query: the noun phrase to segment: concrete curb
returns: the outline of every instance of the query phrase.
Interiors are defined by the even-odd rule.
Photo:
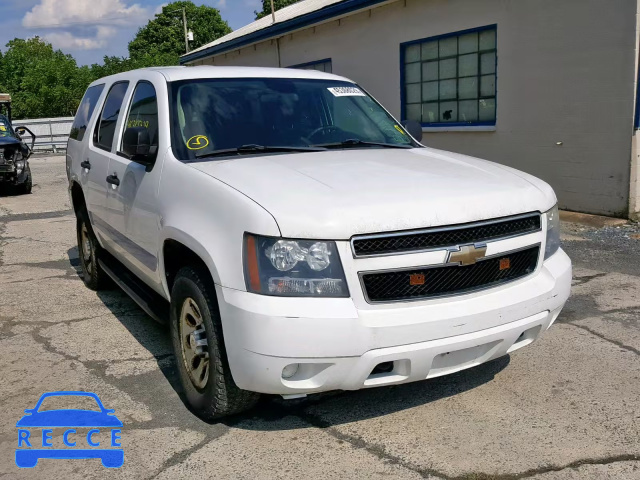
[[[560,210],[560,221],[573,223],[598,228],[602,228],[606,226],[621,226],[627,224],[628,220],[624,219],[588,214],[568,211]]]

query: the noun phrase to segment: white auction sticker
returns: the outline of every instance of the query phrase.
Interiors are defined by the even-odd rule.
[[[355,87],[332,87],[327,89],[336,97],[351,96],[366,96],[359,88]]]

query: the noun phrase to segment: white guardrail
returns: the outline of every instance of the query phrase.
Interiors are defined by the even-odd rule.
[[[56,154],[59,149],[66,149],[67,143],[74,117],[61,117],[57,118],[32,119],[22,120],[12,120],[13,127],[24,126],[30,129],[36,136],[36,140],[34,148],[34,152],[52,151]],[[31,140],[31,135],[27,132],[22,139],[30,146]]]

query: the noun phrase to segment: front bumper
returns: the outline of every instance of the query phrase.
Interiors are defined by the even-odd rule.
[[[13,185],[17,185],[23,183],[26,179],[26,167],[18,174],[16,169],[12,165],[10,168],[4,165],[0,165],[0,183],[9,183]]]
[[[233,378],[239,387],[246,390],[274,394],[305,394],[340,389],[349,390],[416,381],[456,372],[507,354],[533,342],[555,321],[570,293],[571,277],[571,261],[560,249],[533,274],[519,281],[492,289],[454,297],[365,308],[350,299],[279,298],[252,294],[218,286],[217,290],[227,353]],[[288,379],[282,378],[282,368],[293,363],[300,364],[297,373]],[[371,374],[374,368],[382,362],[394,362],[390,372]]]

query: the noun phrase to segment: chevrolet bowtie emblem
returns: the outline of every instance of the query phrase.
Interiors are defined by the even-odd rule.
[[[458,250],[450,250],[448,256],[447,263],[457,263],[462,266],[472,265],[485,256],[487,248],[486,246],[465,245],[458,247]]]

